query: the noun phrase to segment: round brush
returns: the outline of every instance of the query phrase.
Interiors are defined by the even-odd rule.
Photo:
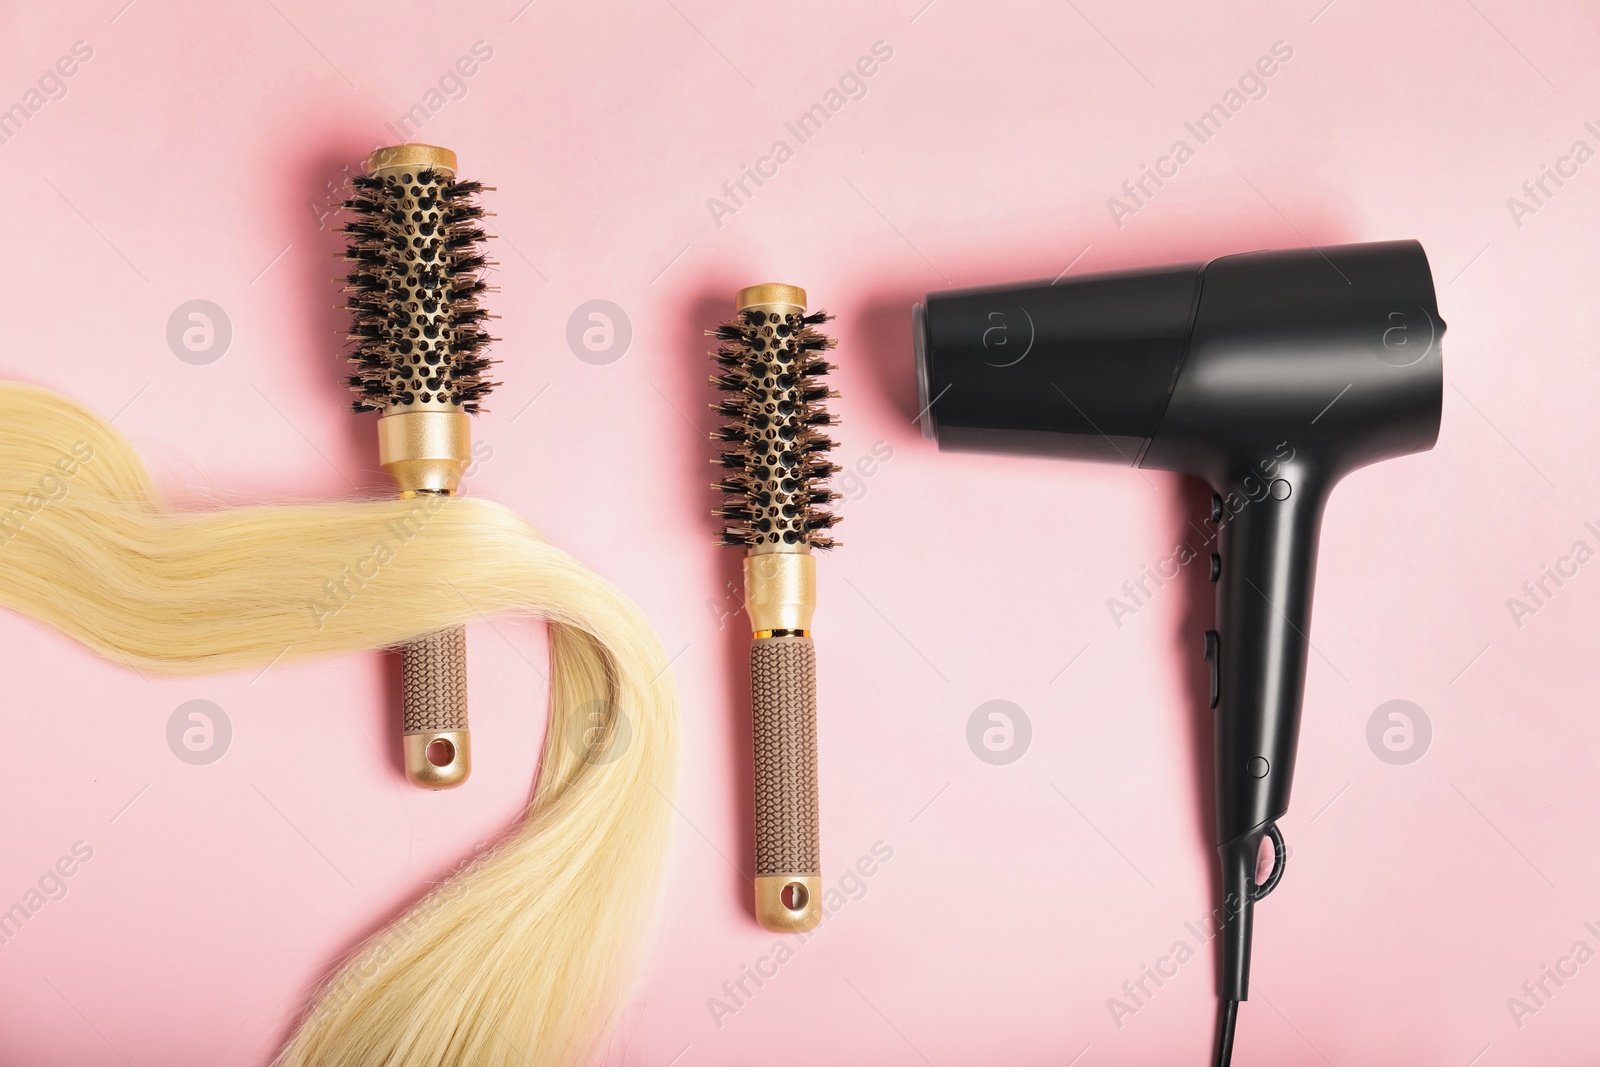
[[[492,362],[483,353],[491,339],[482,327],[487,314],[481,307],[484,233],[476,223],[485,213],[474,201],[481,183],[456,180],[456,154],[432,145],[402,145],[373,151],[345,206],[356,216],[343,228],[348,237],[347,309],[352,313],[353,372],[346,381],[356,396],[353,411],[377,411],[380,465],[394,480],[403,498],[456,493],[471,457],[469,418],[496,384],[483,377]],[[401,647],[404,763],[407,777],[417,785],[434,789],[456,787],[470,775],[465,630],[455,627],[417,638]]]
[[[823,313],[805,314],[806,292],[793,286],[766,283],[739,291],[737,316],[707,334],[721,340],[714,357],[721,369],[711,383],[726,395],[714,408],[726,421],[710,435],[722,450],[715,462],[722,468],[721,544],[744,548],[745,599],[753,636],[750,660],[754,743],[755,913],[762,926],[781,933],[813,930],[822,917],[817,778],[815,657],[811,634],[815,594],[815,562],[811,549],[834,547],[826,532],[837,520],[824,507],[838,496],[825,487],[826,479],[839,469],[826,458],[834,443],[823,432],[836,421],[822,406],[833,393],[818,380],[833,368],[821,355],[835,343],[814,328],[829,317]]]

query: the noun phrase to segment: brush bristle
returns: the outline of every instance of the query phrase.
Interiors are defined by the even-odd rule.
[[[835,444],[822,431],[837,421],[822,407],[825,398],[838,395],[821,384],[819,378],[835,368],[818,355],[836,343],[814,328],[829,317],[822,312],[806,315],[748,309],[707,334],[722,342],[712,356],[720,371],[711,378],[712,385],[727,395],[711,407],[726,420],[710,434],[721,451],[716,460],[723,474],[715,486],[725,497],[716,515],[724,522],[718,538],[721,544],[746,547],[805,544],[822,550],[836,545],[825,533],[838,520],[826,507],[839,497],[824,484],[839,468],[825,458]]]
[[[481,183],[457,181],[445,172],[424,169],[395,176],[354,178],[352,197],[343,205],[356,216],[343,228],[350,242],[343,257],[352,265],[345,280],[346,308],[352,313],[353,373],[345,380],[355,395],[354,411],[401,409],[418,406],[454,405],[476,415],[482,399],[499,383],[487,380],[484,374],[493,363],[484,352],[492,339],[482,326],[489,315],[478,305],[478,297],[487,287],[482,278],[486,235],[476,222],[485,214],[474,198],[482,189]]]

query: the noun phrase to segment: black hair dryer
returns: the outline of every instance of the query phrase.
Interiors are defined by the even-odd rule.
[[[1209,482],[1219,552],[1209,558],[1210,577],[1217,585],[1216,628],[1203,636],[1215,717],[1218,842],[1226,923],[1221,934],[1221,1013],[1216,1063],[1228,1062],[1238,1002],[1247,998],[1253,904],[1277,886],[1286,856],[1276,823],[1287,811],[1303,695],[1313,581],[1322,513],[1331,488],[1347,473],[1372,462],[1430,449],[1438,436],[1442,403],[1441,321],[1425,252],[1415,240],[1227,256],[1202,264],[1083,277],[1067,281],[938,293],[913,311],[924,432],[943,448],[1057,455],[1185,473]],[[1255,874],[1263,837],[1275,845],[1273,872],[1259,884]]]

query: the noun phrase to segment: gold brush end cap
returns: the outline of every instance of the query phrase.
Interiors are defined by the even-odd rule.
[[[447,789],[457,787],[466,781],[471,771],[470,733],[466,731],[446,730],[407,732],[403,738],[404,757],[406,776],[413,784],[430,789]]]
[[[788,305],[803,309],[806,305],[806,290],[797,286],[778,283],[764,283],[740,289],[736,297],[737,308],[741,311],[753,307],[769,305]]]
[[[820,875],[763,875],[755,879],[755,907],[757,920],[763,928],[776,933],[804,933],[815,929],[822,919],[822,888]]]
[[[368,158],[366,165],[368,176],[377,176],[404,169],[430,169],[448,171],[453,177],[457,171],[457,156],[452,150],[436,146],[421,144],[406,144],[375,149]]]

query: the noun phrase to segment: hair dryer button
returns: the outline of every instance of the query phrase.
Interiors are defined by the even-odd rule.
[[[1205,634],[1205,649],[1204,656],[1210,668],[1210,708],[1215,709],[1219,703],[1220,695],[1219,662],[1219,633],[1215,630],[1208,630]]]
[[[1209,582],[1215,583],[1220,579],[1222,562],[1219,554],[1213,553],[1210,557]]]
[[[1269,770],[1269,761],[1262,757],[1258,756],[1252,758],[1246,765],[1247,772],[1254,778],[1260,779],[1266,776]]]
[[[1211,518],[1213,522],[1220,522],[1224,514],[1224,502],[1220,495],[1213,493],[1211,500]]]

